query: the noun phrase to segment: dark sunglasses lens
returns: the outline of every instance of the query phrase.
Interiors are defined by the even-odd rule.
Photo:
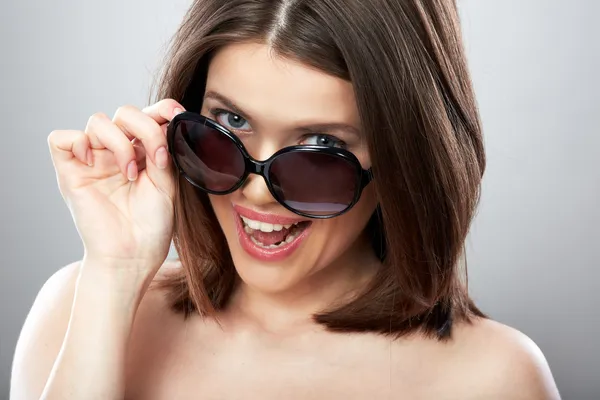
[[[280,200],[290,207],[311,216],[329,216],[345,211],[355,198],[358,186],[358,167],[350,161],[340,156],[319,152],[303,152],[295,152],[283,153],[274,160],[270,168],[270,178],[277,196]]]
[[[215,129],[202,123],[188,120],[181,120],[176,127],[174,135],[174,144],[177,161],[184,173],[195,183],[201,187],[214,192],[225,192],[232,189],[244,175],[245,167],[244,157],[232,139]]]

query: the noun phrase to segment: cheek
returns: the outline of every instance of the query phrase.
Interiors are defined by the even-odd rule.
[[[350,211],[340,217],[339,224],[341,230],[347,230],[347,235],[350,235],[354,238],[358,237],[363,231],[372,215],[375,211],[377,203],[376,197],[372,185],[368,185],[363,192],[359,201]]]
[[[343,217],[347,216],[349,220],[348,223],[357,224],[364,226],[368,221],[374,212],[377,206],[377,198],[375,192],[374,185],[371,183],[365,187],[358,202],[349,212],[341,216]]]
[[[328,220],[322,221],[319,233],[315,238],[315,246],[322,246],[330,256],[339,256],[339,252],[346,251],[361,234],[364,230],[377,205],[376,197],[372,188],[369,185],[363,192],[359,201],[350,211],[338,217]]]

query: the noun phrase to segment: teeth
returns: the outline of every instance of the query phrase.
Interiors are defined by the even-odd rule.
[[[268,223],[262,222],[260,225],[260,230],[267,233],[271,232],[274,230],[274,226],[273,225]]]
[[[260,229],[262,223],[258,221],[251,220],[244,217],[242,217],[242,219],[246,225],[250,227],[251,229],[256,230]]]
[[[290,243],[294,240],[295,240],[298,235],[297,232],[296,234],[288,235],[288,236],[285,241],[286,243]]]
[[[286,240],[278,245],[273,244],[268,246],[257,240],[252,236],[250,236],[250,238],[254,244],[255,244],[266,249],[272,249],[277,248],[290,243],[298,237],[298,233],[295,234],[291,235],[288,235],[287,239]]]
[[[278,224],[273,224],[252,220],[245,217],[241,217],[245,225],[244,229],[248,234],[252,232],[248,232],[248,228],[252,230],[259,230],[263,232],[268,233],[275,231],[280,231],[284,228],[288,229],[292,227],[293,225],[297,225],[298,223],[282,225]]]

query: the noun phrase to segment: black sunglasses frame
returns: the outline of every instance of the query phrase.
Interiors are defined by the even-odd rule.
[[[363,190],[373,179],[372,171],[363,169],[359,161],[353,153],[344,149],[315,145],[298,145],[286,147],[279,150],[264,161],[255,160],[248,152],[239,138],[234,134],[214,120],[194,112],[186,111],[177,115],[172,119],[167,128],[167,140],[169,152],[179,172],[190,184],[204,192],[215,195],[224,195],[229,194],[242,187],[250,174],[257,174],[263,178],[270,193],[277,202],[290,211],[301,216],[314,219],[326,219],[335,217],[343,214],[350,210],[359,200]],[[276,192],[270,177],[270,166],[278,156],[291,152],[323,153],[342,158],[350,163],[356,170],[356,193],[351,203],[342,211],[329,215],[315,215],[297,210],[287,205]],[[182,121],[190,121],[202,124],[216,130],[229,138],[236,146],[243,156],[245,164],[244,174],[240,178],[238,183],[226,191],[213,191],[201,186],[185,173],[179,163],[174,144],[177,126]]]

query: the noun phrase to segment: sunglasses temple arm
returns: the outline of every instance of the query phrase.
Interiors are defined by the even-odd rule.
[[[361,185],[364,190],[364,187],[374,179],[374,178],[371,167],[367,170],[363,170],[362,173],[362,178]]]

